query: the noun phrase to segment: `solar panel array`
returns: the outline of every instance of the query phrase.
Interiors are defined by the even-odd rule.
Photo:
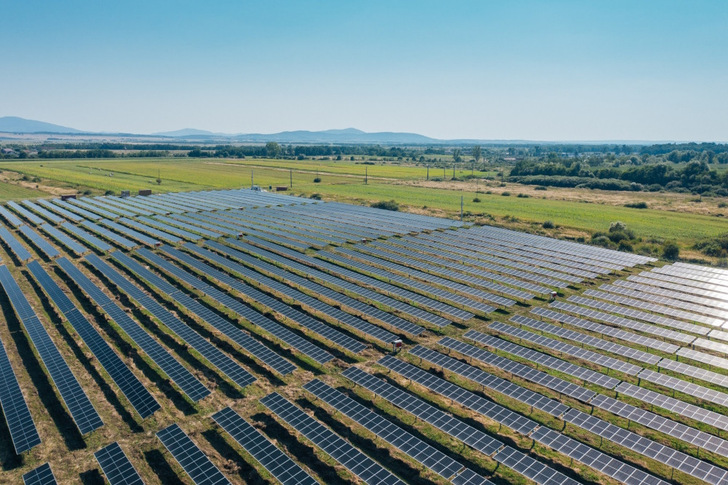
[[[367,346],[361,342],[327,325],[258,290],[186,254],[179,251],[167,248],[167,253],[182,262],[206,275],[214,278],[253,300],[266,306],[304,327],[352,352],[357,353],[363,351]],[[280,284],[264,276],[257,274],[235,263],[228,261],[223,261],[224,267],[237,273],[250,276],[252,274],[253,281],[282,292],[286,296],[301,304],[312,306],[323,313],[338,319],[348,319],[345,313],[309,296]],[[210,261],[221,262],[215,254],[200,249],[200,254]],[[393,341],[393,337],[385,342]],[[373,331],[364,333],[377,333]]]
[[[255,339],[193,298],[176,288],[123,253],[115,252],[112,257],[131,271],[167,295],[184,308],[223,334],[257,359],[284,376],[296,370],[296,366],[266,347]],[[153,253],[140,249],[139,253],[158,267],[164,270],[197,288],[205,283],[193,277],[189,274]]]
[[[216,423],[221,427],[240,445],[283,485],[314,485],[319,483],[290,458],[230,407],[226,407],[212,416]]]
[[[73,349],[58,349],[28,303],[9,295],[25,331],[79,429],[96,414],[96,398],[112,402],[97,409],[123,415],[127,400],[137,412],[130,426],[158,432],[158,420],[146,420],[174,396],[144,383],[134,372],[157,372],[189,397],[191,402],[177,402],[181,426],[194,422],[192,440],[176,425],[159,432],[159,437],[195,484],[248,480],[242,473],[224,476],[240,459],[267,478],[286,483],[317,483],[329,473],[358,476],[368,483],[392,483],[433,478],[456,484],[488,484],[512,480],[514,473],[541,485],[610,479],[632,485],[698,480],[713,484],[728,483],[728,442],[720,436],[728,429],[728,271],[678,263],[614,278],[613,272],[652,262],[650,258],[491,227],[464,227],[460,222],[243,190],[23,202],[0,206],[2,250],[20,253],[0,273],[5,292],[37,291],[45,310],[62,314],[61,334]],[[18,355],[0,341],[0,403],[17,453],[28,453],[34,463],[40,438],[24,398],[28,374],[15,374]],[[122,427],[108,431],[115,442],[94,454],[109,483],[143,483],[137,470],[121,447],[133,442]],[[323,470],[293,441],[313,444],[350,471]],[[212,393],[212,404],[244,396],[249,404],[236,411],[228,407],[201,421],[198,414],[209,406],[197,402]],[[85,365],[102,387],[86,396],[68,366]],[[390,356],[380,358],[402,333],[409,362]],[[274,420],[297,432],[278,443],[265,420]],[[233,446],[225,454],[208,433],[214,421]],[[66,401],[69,395],[85,401],[94,414],[85,416]],[[85,316],[86,298],[112,325]],[[435,334],[448,334],[437,343],[453,357],[423,346]],[[22,289],[8,281],[15,272],[34,276]],[[563,289],[567,300],[543,301],[553,289]],[[500,467],[473,466],[472,453]],[[66,360],[55,371],[48,367],[54,352]],[[410,425],[393,407],[422,422]],[[371,374],[384,368],[392,372],[387,380]],[[331,429],[358,436],[349,443]],[[75,471],[53,467],[68,481]],[[28,467],[9,471],[16,482]],[[26,269],[12,269],[18,260],[29,261]],[[120,391],[126,400],[115,402],[111,393]],[[369,403],[372,393],[387,404]],[[74,382],[60,382],[65,369]],[[237,384],[216,389],[222,379]],[[398,449],[391,457],[377,452]],[[76,263],[62,256],[67,249]],[[438,434],[450,437],[436,444]],[[586,281],[591,288],[574,287]]]
[[[71,301],[39,263],[34,261],[29,264],[28,268],[40,285],[56,306],[66,318],[86,344],[138,413],[143,418],[150,416],[161,407],[144,386],[105,341],[99,333]]]
[[[46,330],[40,321],[20,288],[8,269],[4,266],[0,266],[0,282],[10,302],[32,342],[50,376],[81,434],[85,434],[101,427],[103,423],[99,415]]]
[[[4,344],[0,340],[0,377],[0,404],[13,444],[16,454],[20,454],[41,443],[41,440],[27,404],[24,397],[19,383],[9,360]]]
[[[274,392],[259,401],[280,418],[345,467],[366,483],[372,485],[396,485],[405,483],[386,469],[319,422],[304,412],[279,394]]]
[[[196,485],[214,485],[229,484],[230,482],[190,438],[184,432],[176,423],[156,433],[157,436],[165,447]]]
[[[206,340],[198,333],[161,306],[157,301],[152,298],[107,264],[96,255],[90,255],[85,258],[109,280],[154,316],[188,345],[202,356],[227,377],[241,387],[245,387],[255,382],[256,378],[225,354]]]
[[[57,259],[58,264],[63,270],[89,297],[97,305],[128,335],[171,380],[177,384],[190,399],[197,401],[209,395],[210,391],[202,384],[163,347],[154,339],[115,302],[104,293],[86,276],[68,260],[64,258]]]

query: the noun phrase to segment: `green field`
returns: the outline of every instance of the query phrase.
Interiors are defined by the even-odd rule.
[[[4,202],[10,200],[19,200],[47,196],[47,193],[37,190],[23,187],[19,185],[7,183],[0,183],[0,201]]]
[[[150,188],[156,192],[220,189],[251,186],[251,176],[257,186],[288,186],[292,175],[293,187],[290,193],[307,196],[317,193],[326,198],[366,203],[374,201],[394,199],[404,206],[421,211],[425,208],[450,217],[459,217],[461,195],[465,203],[464,209],[472,218],[492,216],[498,219],[508,216],[524,222],[541,222],[549,220],[562,227],[589,233],[606,230],[611,222],[623,221],[642,238],[673,239],[685,244],[699,239],[728,233],[728,222],[719,217],[655,210],[640,210],[611,205],[530,198],[505,197],[497,194],[476,194],[481,203],[474,203],[476,185],[468,192],[456,190],[413,186],[409,182],[426,179],[426,168],[388,164],[363,165],[348,161],[324,161],[196,159],[176,159],[27,161],[0,163],[0,169],[16,171],[41,179],[42,183],[80,191],[90,190],[94,193],[115,192]],[[13,185],[0,194],[4,199],[46,196],[48,195]],[[442,169],[431,169],[430,177],[442,177]],[[368,185],[364,184],[364,167],[369,171]],[[468,170],[455,172],[457,176],[469,174]],[[317,174],[322,182],[313,183]],[[163,182],[157,185],[157,176]],[[448,169],[448,178],[453,175]]]

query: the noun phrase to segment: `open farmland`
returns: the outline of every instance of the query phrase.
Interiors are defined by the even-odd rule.
[[[293,181],[292,193],[308,196],[319,193],[324,199],[368,204],[377,201],[395,199],[407,210],[459,218],[461,196],[464,201],[465,220],[492,222],[507,226],[525,227],[514,223],[513,217],[525,225],[550,221],[561,228],[550,233],[556,236],[566,232],[588,237],[593,232],[607,230],[613,221],[623,221],[640,237],[659,241],[676,240],[686,247],[698,240],[728,233],[728,224],[722,216],[728,215],[728,209],[719,206],[717,200],[693,201],[694,197],[688,194],[639,194],[580,189],[551,189],[543,192],[533,191],[532,187],[509,183],[505,189],[494,181],[444,182],[425,182],[426,168],[393,164],[365,165],[347,161],[318,161],[183,159],[37,161],[0,163],[0,169],[16,171],[40,179],[41,183],[77,191],[89,190],[97,195],[110,191],[149,189],[159,192],[232,188],[249,186],[252,181],[263,187],[288,186]],[[626,208],[623,204],[636,200],[645,201],[651,209],[645,210]],[[442,170],[432,168],[429,177],[442,177]],[[469,170],[459,170],[454,174],[459,177],[470,174]],[[368,172],[368,184],[363,183],[365,168]],[[515,197],[520,193],[530,194],[529,198]],[[501,196],[504,191],[511,191],[510,197]],[[452,177],[452,171],[447,169],[447,178]],[[322,180],[314,184],[317,175]]]
[[[487,226],[472,226],[458,221],[248,190],[217,190],[160,194],[144,197],[82,197],[77,200],[7,203],[2,210],[0,301],[7,325],[0,327],[5,385],[0,390],[0,403],[7,422],[0,428],[1,473],[13,484],[40,467],[48,467],[59,483],[114,481],[111,456],[128,463],[125,472],[145,483],[202,483],[201,472],[224,483],[628,483],[728,483],[728,359],[727,271],[692,265],[664,265],[650,258]]]

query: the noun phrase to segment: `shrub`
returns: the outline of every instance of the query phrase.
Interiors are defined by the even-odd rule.
[[[88,189],[84,190],[82,194],[85,195],[90,195],[94,192],[91,191],[93,190]]]
[[[372,203],[370,207],[381,209],[393,211],[399,211],[399,204],[394,200],[390,200],[388,201],[381,201]]]
[[[724,201],[722,201],[718,203],[718,207],[721,208],[723,208],[728,207],[728,203]]]
[[[511,195],[511,193],[507,191],[505,191],[501,193],[501,196],[505,196],[506,197]]]
[[[600,236],[594,237],[592,239],[592,243],[601,246],[605,247],[609,247],[610,246],[610,242],[609,238],[603,235],[598,235]]]
[[[675,242],[669,241],[663,245],[662,252],[663,257],[668,260],[674,261],[679,258],[679,247]]]
[[[310,199],[319,200],[323,199],[322,198],[321,194],[317,193],[315,193],[310,196]]]
[[[315,183],[319,183],[321,182],[321,178],[319,177],[317,177],[313,179],[314,184]]]
[[[107,190],[105,193],[106,196],[111,196],[115,195],[115,192],[112,190]]]
[[[480,203],[481,201],[481,199],[477,197],[475,197],[474,199],[473,197],[473,202],[476,203]]]
[[[628,252],[632,252],[634,251],[633,247],[628,241],[624,240],[619,243],[618,248],[619,251]]]
[[[530,196],[528,194],[522,193],[520,193],[516,196],[519,198],[529,198]]]
[[[544,222],[543,221],[542,227],[546,229],[552,229],[556,226],[555,225],[552,221],[548,220]]]
[[[548,190],[546,186],[541,185],[534,187],[534,190],[544,191]]]
[[[648,207],[647,203],[643,201],[639,202],[637,202],[629,203],[625,204],[624,206],[628,208],[643,209],[647,209]]]

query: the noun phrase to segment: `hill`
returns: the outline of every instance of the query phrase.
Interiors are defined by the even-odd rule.
[[[10,116],[0,117],[0,132],[17,133],[82,133],[82,131],[72,128],[45,122],[34,120],[30,120],[18,117]]]

